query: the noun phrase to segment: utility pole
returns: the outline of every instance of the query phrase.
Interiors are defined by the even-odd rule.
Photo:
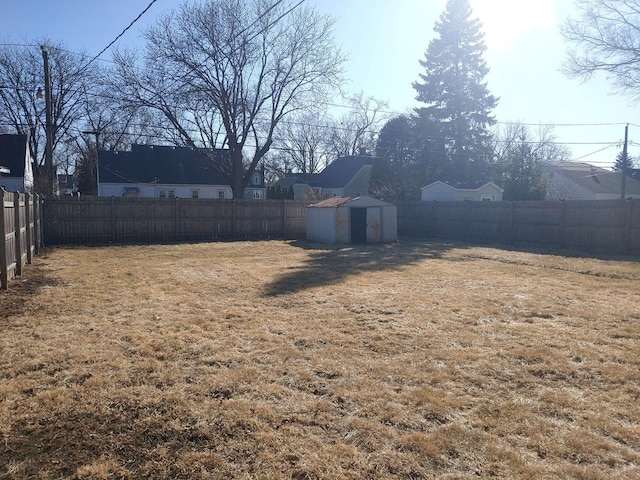
[[[625,136],[623,150],[622,178],[621,189],[621,199],[625,201],[626,191],[625,193],[626,188],[626,184],[627,166],[628,160],[627,156],[628,156],[627,150],[628,140],[628,123],[625,127]]]
[[[48,53],[42,44],[41,49],[44,65],[45,83],[44,87],[45,101],[45,130],[46,134],[45,157],[45,166],[47,183],[46,192],[46,196],[54,196],[57,190],[56,185],[57,178],[54,171],[53,162],[53,146],[52,117],[51,84]]]

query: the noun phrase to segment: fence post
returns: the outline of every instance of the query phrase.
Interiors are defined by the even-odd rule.
[[[286,210],[286,199],[282,199],[282,229],[281,236],[282,238],[286,238],[286,217],[287,219]]]
[[[114,243],[116,242],[116,238],[115,219],[115,198],[113,195],[110,202],[111,208],[110,215],[111,213],[111,242]]]
[[[25,193],[24,197],[25,199],[25,212],[26,234],[27,260],[27,264],[32,264],[32,248],[33,242],[31,226],[31,212],[32,204],[31,197],[29,193]]]
[[[179,198],[175,196],[174,205],[174,231],[175,241],[179,241],[180,239],[179,217]]]
[[[20,218],[20,192],[14,192],[14,227],[15,241],[16,263],[16,275],[22,275],[22,246]]]
[[[234,240],[235,239],[236,233],[236,221],[235,202],[235,198],[233,198],[231,202],[231,236]]]
[[[6,249],[6,234],[7,236],[5,221],[5,217],[4,198],[5,192],[0,186],[0,200],[2,203],[2,208],[0,211],[0,232],[2,236],[0,240],[0,289],[5,290],[8,288],[8,261]]]
[[[565,241],[566,219],[566,201],[562,200],[561,203],[561,214],[560,237],[560,246],[559,244],[560,249],[563,249],[565,245]]]
[[[36,254],[39,254],[44,246],[44,198],[40,195],[36,195],[37,199],[36,206],[37,208],[37,212],[35,216],[37,220],[36,231],[37,240],[36,245]]]
[[[626,211],[625,234],[624,255],[631,255],[632,231],[632,220],[633,206],[634,200],[631,198],[627,200]]]

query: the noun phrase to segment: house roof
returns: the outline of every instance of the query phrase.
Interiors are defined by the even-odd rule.
[[[359,155],[357,156],[350,156],[340,157],[327,166],[313,181],[311,185],[324,188],[343,188],[348,185],[355,175],[366,165],[372,165],[374,158],[370,155]]]
[[[24,177],[25,166],[25,162],[27,151],[27,139],[26,135],[14,134],[0,134],[0,167],[6,167],[10,172],[1,174],[6,177]]]
[[[133,145],[131,151],[99,151],[98,155],[99,175],[100,183],[150,183],[176,185],[185,184],[227,185],[229,181],[205,162],[193,149],[185,147],[155,146],[149,145]],[[229,162],[229,150],[211,149],[210,152],[215,162]]]
[[[355,206],[359,207],[370,206],[391,206],[392,204],[383,201],[367,195],[351,197],[333,197],[308,206],[315,208],[335,208],[341,206]]]
[[[493,182],[479,181],[475,182],[459,183],[452,185],[448,183],[440,181],[436,181],[428,185],[421,187],[421,191],[422,190],[438,185],[443,185],[453,190],[469,190],[478,191],[483,189],[488,186],[493,187],[497,189],[502,192],[504,190]]]
[[[594,166],[586,163],[568,162],[549,162],[544,165],[547,170],[553,174],[560,174],[586,190],[598,194],[620,194],[622,181],[622,172],[615,172]],[[627,175],[625,182],[625,190],[627,194],[640,194],[640,181]]]
[[[281,178],[272,185],[275,187],[279,187],[283,189],[287,189],[293,185],[304,184],[308,184],[313,183],[314,179],[319,175],[317,174],[293,173],[287,173],[285,177]]]

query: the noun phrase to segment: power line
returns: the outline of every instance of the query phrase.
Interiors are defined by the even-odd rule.
[[[114,44],[146,13],[157,0],[152,0],[148,5],[131,23],[104,48],[85,65],[78,71],[82,71],[88,67],[92,63]]]

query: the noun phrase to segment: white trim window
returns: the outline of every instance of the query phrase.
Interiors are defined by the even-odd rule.
[[[218,199],[225,199],[225,194],[224,190],[218,190]]]
[[[199,189],[192,189],[191,192],[191,198],[194,199],[198,199],[199,197]]]

